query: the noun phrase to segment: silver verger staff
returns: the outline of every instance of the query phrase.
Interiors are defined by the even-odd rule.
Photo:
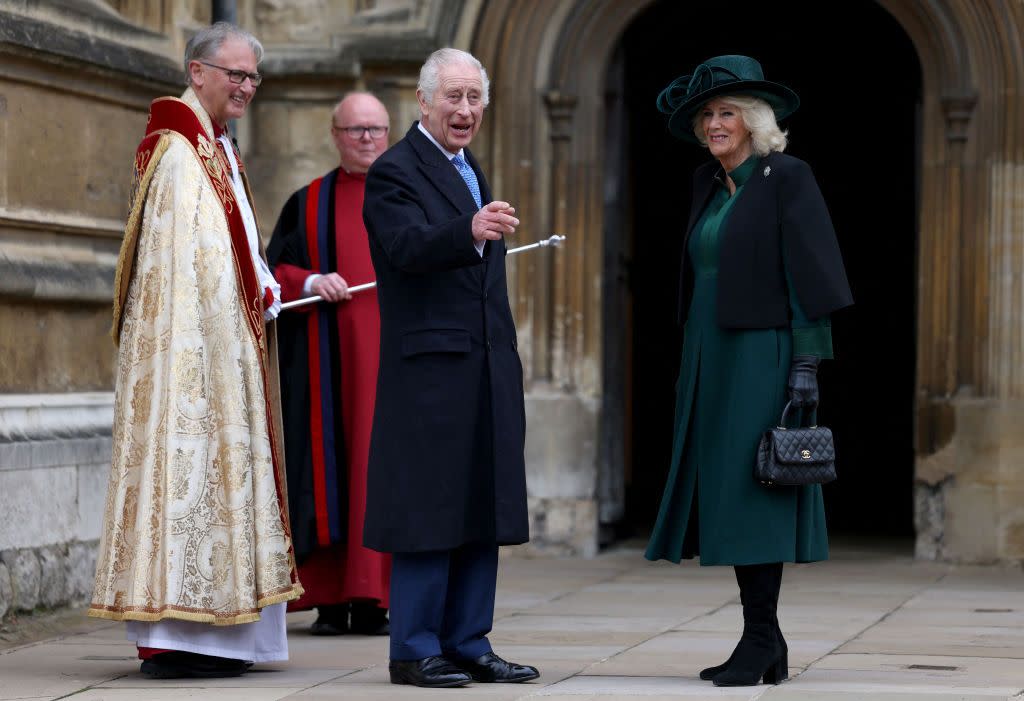
[[[546,239],[530,244],[510,249],[506,251],[506,255],[510,255],[519,253],[536,248],[553,247],[557,247],[565,240],[565,236],[556,234]],[[287,310],[323,301],[322,296],[316,295],[291,301],[281,305],[281,311]],[[376,282],[372,282],[353,286],[348,288],[348,293],[356,293],[376,287]]]

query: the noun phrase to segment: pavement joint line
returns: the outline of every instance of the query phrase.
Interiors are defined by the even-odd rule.
[[[944,654],[901,652],[832,652],[827,656],[858,655],[878,655],[888,657],[950,657],[972,659],[980,659],[1003,660],[1018,662],[1024,662],[1020,657],[1004,657],[996,655],[958,653],[956,654]]]
[[[345,673],[329,679],[326,679],[306,687],[301,688],[300,693],[322,686],[326,684],[340,680],[366,670],[372,669],[378,666],[376,663],[360,668],[351,670]],[[180,687],[183,688],[191,688],[189,687]],[[236,687],[239,688],[246,688],[244,687]]]
[[[560,677],[556,680],[550,683],[545,682],[544,685],[536,685],[535,689],[531,684],[531,690],[526,693],[525,695],[517,697],[515,701],[519,701],[520,699],[533,698],[541,695],[543,691],[557,684],[559,684],[569,679],[575,678],[583,675],[582,671],[578,672],[571,672],[568,674]],[[543,676],[543,672],[541,669],[541,673]]]
[[[566,679],[577,676],[584,676],[591,667],[611,659],[663,634],[672,630],[672,627],[653,634],[649,637],[642,640],[617,652],[612,655],[593,662],[585,666],[583,669],[560,680],[554,683],[560,683]],[[595,585],[611,583],[631,573],[633,569],[624,564],[616,572],[605,578],[596,581],[577,591],[566,592],[544,603],[551,603],[569,595],[582,592]],[[680,625],[689,621],[685,621],[674,625]]]
[[[700,618],[711,615],[731,604],[736,598],[732,598],[710,612],[695,615],[681,621],[676,622],[666,629],[656,632],[632,645],[626,647],[608,657],[597,660],[587,665],[580,672],[573,676],[585,676],[587,671],[596,665],[600,664],[631,650],[662,635],[672,632],[677,628]],[[631,572],[630,568],[624,568],[610,578],[597,583],[599,584],[612,582]]]
[[[839,653],[838,650],[860,637],[869,630],[885,621],[898,611],[902,609],[911,601],[920,595],[922,591],[941,583],[945,579],[956,569],[956,565],[948,565],[938,575],[916,587],[901,603],[885,612],[879,618],[817,658],[811,661],[799,672],[793,678],[805,672],[820,661],[833,654],[857,654],[855,653]]]
[[[72,639],[76,637],[90,635],[102,630],[106,630],[124,624],[121,622],[100,622],[93,618],[91,622],[95,622],[99,625],[93,630],[83,630],[69,633],[57,634],[56,635],[50,634],[46,636],[17,645],[8,647],[0,647],[0,656],[13,653],[41,645]],[[82,616],[86,616],[83,609]]]
[[[617,567],[616,571],[605,577],[589,583],[579,589],[568,590],[561,593],[552,598],[540,601],[527,608],[519,609],[505,613],[494,620],[500,620],[520,615],[548,615],[546,614],[529,614],[528,612],[532,610],[558,601],[566,597],[586,591],[590,587],[601,584],[609,583],[614,581],[630,571],[629,566],[623,565]]]
[[[128,675],[120,675],[120,676],[109,679],[99,684],[94,684],[61,696],[54,697],[49,701],[59,701],[63,699],[69,698],[82,693],[90,691],[100,686],[100,684],[107,683]]]

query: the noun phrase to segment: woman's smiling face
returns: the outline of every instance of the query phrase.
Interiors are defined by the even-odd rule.
[[[752,152],[751,135],[744,122],[739,107],[720,98],[710,100],[702,109],[701,125],[704,139],[712,155],[719,160],[728,172],[745,161]]]

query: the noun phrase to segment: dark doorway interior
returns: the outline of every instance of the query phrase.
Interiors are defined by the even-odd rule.
[[[841,479],[825,488],[829,525],[836,534],[900,536],[912,535],[913,395],[915,380],[915,309],[918,134],[921,72],[910,40],[897,22],[876,3],[865,0],[838,3],[733,1],[727,7],[663,0],[638,17],[625,33],[615,70],[621,70],[625,123],[616,122],[616,136],[629,141],[620,170],[632,205],[622,228],[624,259],[608,273],[621,280],[616,294],[628,301],[632,326],[606,331],[606,341],[633,350],[622,372],[629,375],[624,432],[627,444],[625,513],[619,530],[643,536],[654,522],[667,470],[673,430],[674,389],[682,340],[675,322],[678,271],[683,231],[689,211],[692,171],[710,156],[703,150],[672,138],[654,104],[661,88],[708,57],[728,53],[750,54],[762,62],[767,78],[787,84],[801,96],[803,106],[783,126],[790,130],[790,153],[811,163],[832,215],[857,304],[832,318],[836,361],[825,362],[819,376],[823,398],[818,420],[835,431]]]

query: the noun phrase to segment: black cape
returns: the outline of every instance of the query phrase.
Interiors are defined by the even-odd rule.
[[[717,314],[720,325],[725,328],[771,328],[788,325],[791,315],[786,277],[788,271],[801,307],[810,319],[818,319],[852,304],[853,300],[834,229],[824,200],[809,166],[802,160],[774,151],[761,159],[733,205],[721,239]],[[686,254],[689,237],[713,190],[714,180],[721,168],[716,160],[700,166],[695,173],[691,214],[684,241],[679,294],[679,323],[685,323],[694,285],[693,269]]]

